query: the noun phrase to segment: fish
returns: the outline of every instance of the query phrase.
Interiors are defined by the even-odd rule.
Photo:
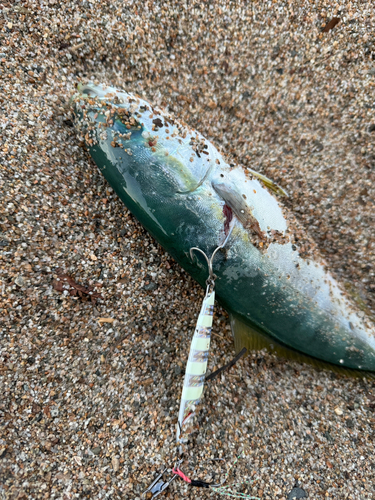
[[[315,244],[284,201],[287,194],[282,187],[258,172],[244,167],[230,159],[199,132],[137,95],[111,87],[90,83],[80,85],[72,99],[76,126],[98,168],[126,206],[159,244],[203,287],[208,275],[207,262],[197,251],[191,259],[190,248],[197,247],[210,256],[227,236],[226,246],[216,253],[214,264],[216,298],[229,314],[236,350],[266,347],[272,352],[298,359],[307,359],[355,370],[375,371],[375,322],[343,284],[333,276]]]

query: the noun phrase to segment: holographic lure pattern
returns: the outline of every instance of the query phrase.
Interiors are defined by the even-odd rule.
[[[177,428],[177,442],[183,442],[184,440],[181,435],[184,431],[184,427],[195,413],[195,408],[202,396],[207,368],[207,363],[209,351],[214,308],[215,292],[208,289],[202,305],[191,344],[186,369],[180,407]]]

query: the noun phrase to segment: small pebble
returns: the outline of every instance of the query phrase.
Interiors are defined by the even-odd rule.
[[[294,487],[287,497],[288,499],[289,500],[300,499],[304,498],[308,498],[308,496],[305,491],[301,488],[298,487]]]
[[[15,283],[21,287],[25,285],[25,281],[23,277],[21,275],[19,276],[15,279]]]
[[[112,456],[112,466],[114,471],[117,472],[119,470],[120,466],[120,462],[118,458],[114,456],[113,458]]]

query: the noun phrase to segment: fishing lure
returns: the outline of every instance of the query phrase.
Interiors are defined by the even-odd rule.
[[[195,414],[195,409],[199,402],[203,393],[204,383],[206,374],[211,335],[215,295],[214,290],[209,283],[206,291],[192,341],[186,368],[177,426],[177,434],[176,439],[179,444],[184,441],[182,434],[185,428],[193,418]]]
[[[228,233],[221,245],[216,248],[210,260],[201,249],[193,246],[190,250],[190,256],[192,260],[194,251],[202,254],[206,260],[208,268],[209,275],[206,281],[206,292],[198,318],[190,348],[185,374],[177,426],[177,433],[176,437],[177,443],[182,443],[187,440],[181,435],[184,429],[193,419],[195,414],[195,410],[202,396],[206,375],[211,336],[215,298],[215,284],[216,276],[213,271],[213,261],[217,253],[224,248],[232,232],[234,226],[232,223],[228,229]]]

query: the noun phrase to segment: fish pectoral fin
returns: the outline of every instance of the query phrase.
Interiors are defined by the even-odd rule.
[[[218,182],[212,182],[212,186],[216,192],[224,201],[227,206],[229,206],[237,218],[243,225],[247,229],[258,236],[260,240],[265,241],[267,238],[266,234],[261,230],[258,220],[254,216],[251,208],[245,199],[234,185]]]
[[[245,347],[248,351],[258,351],[265,349],[270,353],[282,358],[299,363],[305,363],[316,368],[330,371],[335,373],[353,378],[363,378],[364,374],[365,376],[375,381],[375,373],[341,367],[309,356],[286,346],[271,338],[266,334],[259,331],[243,322],[237,315],[230,313],[230,324],[234,339],[235,348],[235,352],[238,353]]]
[[[285,190],[276,183],[267,177],[249,168],[246,169],[255,177],[262,181],[264,185],[274,192],[276,194],[283,196],[289,197],[289,196]]]
[[[246,201],[241,195],[238,191],[235,186],[222,182],[212,182],[212,187],[216,192],[232,210],[241,223],[245,224],[249,218],[253,217],[251,208]]]

